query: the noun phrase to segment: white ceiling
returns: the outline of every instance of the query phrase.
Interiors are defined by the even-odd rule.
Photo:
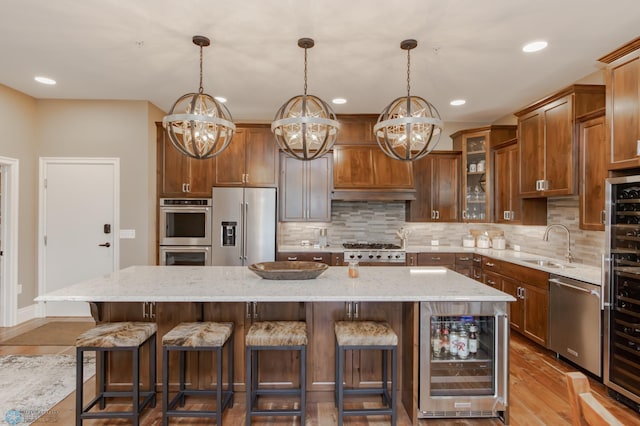
[[[426,98],[437,107],[444,121],[491,123],[602,68],[596,59],[639,35],[640,4],[638,0],[412,0],[396,1],[360,0],[3,0],[0,15],[0,83],[41,99],[113,99],[148,100],[167,112],[178,96],[198,90],[198,48],[191,41],[192,36],[199,33],[212,39],[212,45],[204,50],[204,88],[207,93],[228,98],[227,105],[235,120],[271,120],[281,103],[303,91],[303,50],[296,46],[298,37],[315,38],[315,47],[309,50],[309,93],[329,101],[335,97],[348,98],[348,104],[333,107],[337,113],[379,113],[391,100],[406,94],[406,53],[398,46],[403,39],[416,38],[419,46],[411,53],[411,94]],[[521,52],[522,45],[537,38],[549,41],[548,49],[527,56]],[[33,80],[34,75],[46,75],[59,81],[56,86],[42,86]],[[465,98],[468,104],[455,108],[448,103],[453,99]]]

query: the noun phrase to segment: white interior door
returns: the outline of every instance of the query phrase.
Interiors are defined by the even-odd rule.
[[[75,283],[112,272],[118,269],[118,233],[119,164],[118,159],[52,159],[42,158],[41,163],[41,205],[43,209],[41,213],[41,276],[40,294],[47,293]],[[45,303],[45,316],[90,316],[88,304],[75,302],[53,303]]]

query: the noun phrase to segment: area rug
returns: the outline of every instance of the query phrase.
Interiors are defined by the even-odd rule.
[[[20,425],[30,424],[43,416],[53,418],[57,415],[52,408],[75,390],[76,370],[75,356],[69,355],[2,355],[0,359],[0,424]],[[95,357],[85,357],[84,370],[84,378],[88,379],[95,374]]]
[[[74,346],[76,337],[88,329],[95,327],[95,323],[90,321],[67,322],[63,321],[54,321],[46,324],[7,340],[0,342],[0,345],[7,346]]]

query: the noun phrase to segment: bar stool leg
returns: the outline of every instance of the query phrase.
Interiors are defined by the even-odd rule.
[[[98,390],[100,393],[100,395],[104,395],[106,388],[106,376],[105,378],[106,362],[107,357],[104,350],[97,350],[100,367],[98,375]],[[99,408],[103,411],[106,407],[106,398],[102,396],[99,404]]]
[[[306,406],[306,346],[303,346],[300,351],[300,367],[301,371],[300,388],[300,399],[301,421],[301,426],[305,426]]]
[[[169,367],[169,352],[167,347],[163,347],[163,357],[162,386],[162,393],[163,391],[162,400],[162,406],[163,426],[168,426],[168,420],[167,413],[169,401],[169,383],[168,385],[169,378],[169,373],[168,375]]]
[[[229,339],[228,346],[229,344],[228,351],[228,384],[230,395],[229,406],[231,409],[234,405],[234,379],[233,375],[234,371],[233,364],[234,366],[234,338],[232,333]]]
[[[250,347],[247,347],[246,350],[246,423],[245,421],[246,426],[251,426],[251,412],[253,409],[252,398],[253,400],[253,388],[252,365],[252,351]]]
[[[153,393],[151,404],[151,408],[155,408],[157,399],[157,393],[155,392],[157,384],[157,377],[156,338],[155,332],[151,337],[150,342],[151,347],[150,348],[149,370],[150,384],[150,389]]]
[[[82,349],[78,348],[76,350],[76,403],[76,422],[75,420],[76,426],[81,426],[82,424],[81,414],[83,410],[83,358],[84,358]]]
[[[139,379],[140,381],[139,373],[139,369],[140,347],[133,350],[133,366],[132,401],[133,405],[132,410],[132,422],[134,426],[137,426],[139,423],[139,404],[140,406],[139,397]]]
[[[344,362],[345,352],[343,348],[339,346],[338,353],[339,358],[338,363],[338,368],[337,372],[336,385],[338,390],[337,394],[338,404],[338,426],[343,426],[344,410]]]
[[[397,347],[392,348],[392,382],[391,380],[392,386],[391,393],[390,398],[391,396],[392,418],[392,426],[396,426],[397,416],[397,398],[396,389],[393,388],[397,382]]]
[[[388,354],[389,350],[384,349],[380,352],[382,352],[382,398],[383,405],[384,404],[390,405],[388,394]]]

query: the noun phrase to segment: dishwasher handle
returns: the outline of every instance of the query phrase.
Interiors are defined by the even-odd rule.
[[[558,285],[566,287],[593,295],[597,297],[600,297],[600,293],[598,291],[585,289],[581,287],[569,284],[560,280],[555,278],[552,278],[548,281]]]

